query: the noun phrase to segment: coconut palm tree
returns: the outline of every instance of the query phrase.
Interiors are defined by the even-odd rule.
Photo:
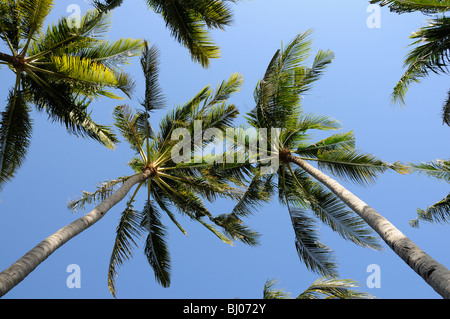
[[[32,133],[31,105],[35,105],[36,111],[46,113],[51,121],[61,123],[72,134],[94,139],[109,148],[113,148],[117,140],[110,128],[96,123],[90,117],[88,107],[92,100],[101,97],[120,98],[110,89],[118,89],[129,97],[133,88],[133,83],[128,75],[119,68],[133,56],[139,55],[142,50],[142,40],[124,39],[110,42],[103,39],[109,29],[110,21],[108,15],[94,11],[90,11],[82,17],[79,25],[72,25],[65,17],[44,30],[44,23],[53,6],[53,0],[25,0],[11,1],[1,0],[0,5],[0,38],[9,52],[0,52],[0,65],[6,66],[15,74],[15,79],[10,90],[6,106],[1,113],[0,122],[0,187],[13,178],[26,157]]]
[[[410,222],[411,226],[415,227],[419,227],[419,222],[422,221],[433,223],[448,223],[450,220],[450,192],[445,198],[425,209],[417,209],[417,218]],[[425,174],[431,177],[450,183],[450,160],[437,160],[427,163],[411,164],[412,169],[420,174]]]
[[[403,174],[409,172],[407,167],[397,162],[393,164],[383,162],[372,155],[359,152],[355,148],[353,133],[336,134],[312,144],[308,140],[310,130],[330,130],[338,128],[336,122],[325,117],[305,114],[301,107],[302,96],[321,75],[334,56],[330,51],[318,51],[311,66],[304,65],[311,51],[310,31],[297,35],[285,48],[276,52],[267,69],[263,79],[259,82],[255,91],[255,108],[247,115],[250,125],[257,128],[282,128],[281,132],[271,152],[272,159],[279,159],[279,166],[271,173],[256,175],[248,188],[248,195],[262,187],[266,193],[273,196],[277,191],[280,202],[287,206],[294,229],[297,249],[300,257],[309,269],[326,276],[336,276],[336,267],[330,249],[320,242],[315,228],[314,221],[307,213],[308,211],[343,237],[365,247],[379,248],[379,244],[365,226],[370,226],[389,246],[439,293],[446,298],[450,298],[450,272],[426,254],[380,214],[336,181],[322,171],[326,171],[340,178],[365,185],[372,183],[379,174],[392,170]],[[239,215],[250,214],[253,203],[247,205],[238,205],[234,212]],[[262,170],[268,164],[258,163]],[[317,168],[307,162],[317,163]]]
[[[409,37],[415,41],[410,45],[415,47],[407,54],[404,65],[407,69],[393,90],[392,97],[393,102],[405,103],[405,96],[411,84],[419,82],[421,78],[423,78],[431,74],[448,73],[450,47],[448,43],[448,35],[450,28],[450,18],[444,14],[450,11],[450,1],[442,0],[410,0],[406,1],[398,0],[372,0],[371,3],[379,3],[383,6],[388,5],[392,11],[399,13],[412,12],[419,11],[428,14],[435,14],[436,16],[428,20],[428,25],[421,28]],[[442,110],[443,123],[450,126],[450,90]]]
[[[374,297],[367,293],[354,290],[352,289],[360,285],[356,281],[348,279],[341,279],[330,277],[321,277],[315,281],[303,292],[296,297],[296,299],[374,299]],[[273,280],[267,280],[264,286],[263,293],[263,299],[291,299],[290,294],[280,289],[275,289],[274,286],[277,283]]]
[[[209,34],[209,30],[217,29],[221,30],[230,25],[233,19],[231,10],[226,2],[231,2],[235,3],[239,0],[188,0],[165,1],[163,0],[145,0],[148,7],[163,18],[167,28],[170,30],[172,36],[180,43],[188,49],[191,55],[193,61],[200,63],[204,67],[208,67],[212,58],[218,58],[220,55],[220,48],[213,43]],[[111,10],[122,5],[123,0],[104,0],[100,1],[93,1],[94,5],[100,10],[105,11]]]
[[[200,223],[223,241],[231,245],[237,239],[249,245],[257,245],[259,234],[247,228],[237,216],[225,212],[214,217],[204,204],[204,200],[211,201],[219,197],[237,200],[241,197],[241,189],[230,186],[226,176],[233,174],[235,183],[239,178],[237,174],[250,174],[250,164],[227,164],[222,170],[210,169],[204,164],[188,163],[174,163],[171,153],[179,141],[172,139],[172,133],[178,128],[183,128],[193,132],[195,123],[202,121],[204,130],[210,127],[225,131],[237,116],[239,112],[234,105],[227,103],[227,99],[242,86],[242,77],[234,73],[227,81],[223,81],[214,91],[209,85],[201,90],[194,98],[170,112],[161,120],[158,132],[154,131],[148,120],[151,112],[163,106],[164,99],[158,84],[158,52],[155,47],[149,48],[146,44],[141,60],[146,82],[145,96],[142,103],[143,109],[135,112],[127,105],[117,106],[114,111],[115,124],[125,140],[136,153],[135,157],[129,162],[129,166],[135,171],[134,175],[119,178],[102,183],[95,192],[83,192],[82,198],[69,202],[69,207],[75,211],[91,203],[98,204],[93,210],[44,240],[10,267],[0,274],[0,297],[19,283],[59,247],[97,222],[113,207],[130,193],[131,195],[121,216],[111,257],[108,274],[108,285],[112,294],[116,295],[115,280],[117,267],[132,256],[132,250],[140,236],[146,234],[144,251],[159,283],[166,288],[170,283],[170,257],[166,241],[166,229],[161,220],[161,212],[165,212],[182,232],[187,233],[176,219],[175,211]],[[148,188],[144,192],[145,204],[141,211],[137,211],[133,206],[142,188]],[[200,148],[207,147],[212,140],[204,140]]]

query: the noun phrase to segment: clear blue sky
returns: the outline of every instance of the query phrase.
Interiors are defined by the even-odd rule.
[[[334,0],[313,1],[283,0],[253,0],[234,5],[235,23],[224,32],[213,32],[214,39],[222,48],[222,59],[214,60],[207,71],[191,61],[186,50],[171,38],[160,17],[146,9],[143,0],[128,0],[115,12],[110,40],[122,37],[145,38],[161,50],[161,84],[168,101],[168,108],[153,117],[154,122],[173,106],[186,101],[207,84],[215,85],[234,72],[240,72],[246,81],[243,90],[232,99],[244,115],[253,105],[252,93],[257,81],[261,78],[274,52],[300,32],[314,28],[315,49],[332,49],[336,55],[336,60],[304,101],[306,111],[330,116],[341,121],[344,131],[354,130],[358,148],[377,155],[386,161],[420,162],[449,157],[449,128],[441,125],[441,107],[449,87],[447,76],[431,76],[418,85],[411,86],[405,108],[394,107],[389,101],[391,90],[404,71],[402,67],[411,32],[424,24],[425,17],[420,14],[398,15],[382,9],[380,29],[369,29],[366,24],[368,1],[347,0],[345,6]],[[190,236],[183,236],[169,221],[169,244],[172,262],[172,284],[170,288],[160,288],[140,248],[135,250],[135,258],[120,268],[116,283],[119,298],[261,298],[263,285],[267,279],[278,279],[279,286],[295,296],[320,276],[306,270],[299,260],[294,245],[294,235],[287,210],[274,201],[245,221],[262,234],[261,246],[254,248],[241,244],[231,247],[219,241],[209,232],[186,219],[180,219]],[[81,216],[82,211],[75,215],[66,209],[67,202],[79,196],[82,190],[92,191],[99,182],[130,174],[126,165],[132,154],[124,143],[115,151],[108,151],[90,140],[77,140],[58,125],[50,123],[44,115],[33,112],[34,134],[27,160],[12,183],[8,184],[0,195],[0,270],[6,268],[46,237]],[[4,298],[111,298],[107,285],[107,271],[117,223],[125,201],[113,209],[98,223],[62,247]],[[374,186],[366,188],[344,183],[353,192],[381,213],[431,256],[450,268],[450,257],[448,253],[449,225],[424,225],[419,229],[412,229],[407,222],[415,217],[417,208],[425,208],[448,194],[448,185],[417,175],[405,176],[389,173],[382,176]],[[431,288],[388,248],[382,252],[363,249],[345,241],[324,228],[322,232],[322,241],[335,250],[338,259],[340,277],[354,279],[361,283],[360,289],[381,298],[440,298]],[[99,123],[112,124],[111,110],[120,102],[104,99],[93,104],[93,116]],[[48,20],[53,21],[66,14],[68,4],[79,4],[84,12],[90,6],[83,0],[58,1]],[[67,268],[71,263],[81,266],[81,289],[70,289],[66,286]],[[370,289],[366,286],[367,266],[378,264],[381,270],[381,288]],[[13,79],[11,71],[1,68],[0,96],[5,101]],[[143,94],[143,81],[136,58],[127,70],[136,77],[138,98]],[[229,212],[233,203],[221,202],[209,206],[215,214]],[[138,101],[123,101],[137,108]]]

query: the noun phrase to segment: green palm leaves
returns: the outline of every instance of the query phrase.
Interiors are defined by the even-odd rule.
[[[238,172],[245,175],[245,169],[237,168],[232,164],[219,167],[205,162],[195,163],[190,160],[195,154],[212,143],[212,139],[205,140],[201,145],[194,145],[194,139],[189,138],[187,142],[193,146],[187,162],[177,163],[173,159],[173,150],[180,140],[172,138],[176,129],[184,129],[188,132],[194,132],[195,124],[201,121],[203,130],[213,127],[224,132],[229,127],[238,113],[234,105],[227,103],[227,99],[241,88],[242,78],[237,75],[233,75],[214,89],[207,86],[188,102],[177,107],[161,120],[158,132],[154,131],[149,122],[150,112],[164,106],[164,98],[158,83],[158,49],[146,45],[141,58],[141,65],[146,79],[145,96],[142,103],[143,109],[135,112],[129,106],[123,105],[117,106],[114,111],[115,124],[119,131],[136,155],[128,164],[138,175],[144,171],[148,172],[149,178],[139,184],[131,195],[121,216],[111,257],[108,278],[109,287],[112,294],[116,293],[115,278],[117,274],[117,267],[132,257],[133,248],[138,245],[139,238],[144,238],[144,252],[154,272],[157,282],[167,288],[170,284],[170,256],[167,243],[167,229],[162,220],[163,212],[185,235],[186,232],[176,218],[176,212],[200,223],[225,243],[232,244],[235,239],[250,245],[257,245],[258,234],[246,227],[238,215],[223,213],[215,217],[204,204],[204,200],[211,201],[221,197],[236,200],[241,199],[242,191],[230,185],[230,176]],[[105,199],[119,183],[128,177],[103,183],[94,194],[85,192],[80,200],[71,202],[69,207],[77,209],[88,203]],[[137,197],[143,191],[145,203],[142,210],[135,210]]]
[[[357,291],[353,289],[359,285],[356,281],[348,279],[341,279],[330,277],[322,277],[313,282],[307,289],[296,297],[296,299],[373,299],[374,297],[368,293]],[[291,299],[290,294],[283,291],[283,290],[274,288],[275,281],[271,280],[265,283],[263,293],[263,299]]]
[[[220,48],[216,45],[212,41],[208,31],[214,29],[222,30],[232,22],[232,13],[226,2],[237,2],[237,0],[154,0],[145,0],[149,7],[156,13],[161,15],[165,22],[166,26],[170,31],[172,36],[180,43],[184,45],[189,51],[193,60],[199,63],[204,67],[209,66],[211,59],[220,57]],[[105,11],[111,10],[121,5],[124,0],[106,0],[102,1],[94,1],[94,3],[100,10]]]
[[[32,130],[29,105],[33,104],[38,111],[46,113],[52,121],[63,124],[71,134],[91,138],[112,149],[117,141],[110,128],[95,123],[89,115],[88,108],[91,101],[102,96],[119,98],[111,89],[119,89],[128,96],[132,93],[133,84],[131,78],[119,68],[131,57],[141,52],[143,43],[139,40],[126,39],[110,42],[101,39],[108,31],[110,22],[108,16],[95,11],[88,12],[81,18],[80,25],[74,27],[64,18],[43,30],[44,21],[52,8],[54,1],[44,0],[28,1],[0,1],[0,37],[10,50],[10,54],[0,53],[0,63],[8,65],[15,75],[15,81],[9,95],[7,106],[1,115],[0,144],[0,186],[12,179],[25,158]]]
[[[392,99],[395,102],[405,103],[405,96],[411,84],[417,83],[423,78],[430,74],[447,73],[449,64],[449,53],[448,36],[450,28],[450,19],[444,15],[444,13],[450,11],[450,2],[438,0],[407,0],[409,1],[397,0],[385,1],[379,0],[375,0],[370,3],[381,3],[381,5],[389,5],[392,11],[400,13],[418,11],[431,14],[443,13],[442,16],[437,16],[432,19],[428,20],[428,25],[413,33],[410,38],[415,41],[410,45],[415,47],[408,54],[404,62],[405,72],[393,90]],[[445,101],[442,111],[443,123],[450,126],[450,98]]]
[[[410,224],[414,227],[418,227],[420,221],[424,221],[434,223],[448,223],[450,219],[450,192],[445,198],[424,210],[422,209],[418,209],[417,214],[417,219],[411,221]],[[450,183],[450,160],[437,160],[432,162],[426,163],[416,164],[412,164],[412,169],[420,174],[424,174],[430,177],[441,180],[445,182]]]
[[[240,210],[242,214],[249,213],[255,203],[262,199],[273,196],[277,193],[280,202],[288,208],[294,230],[296,247],[300,258],[310,270],[325,276],[336,276],[336,266],[332,250],[320,241],[316,221],[318,220],[335,231],[345,239],[364,247],[379,248],[379,243],[363,220],[346,206],[336,195],[312,179],[307,172],[301,168],[295,168],[291,162],[292,154],[296,154],[298,159],[315,162],[322,169],[332,174],[358,184],[369,185],[382,173],[388,170],[395,170],[403,173],[407,172],[406,168],[398,163],[392,164],[386,163],[370,154],[362,153],[355,149],[355,140],[352,132],[336,134],[317,142],[310,143],[310,132],[315,130],[328,131],[340,129],[339,123],[327,117],[304,113],[301,105],[302,97],[321,76],[333,59],[333,53],[329,51],[318,51],[309,67],[306,62],[311,54],[311,30],[297,36],[287,45],[276,53],[270,63],[262,80],[258,83],[255,93],[255,107],[248,115],[249,123],[256,128],[281,128],[279,138],[271,154],[273,159],[279,159],[279,165],[272,174],[256,174],[247,189],[248,205],[241,205]],[[257,167],[263,168],[264,164],[258,162]]]

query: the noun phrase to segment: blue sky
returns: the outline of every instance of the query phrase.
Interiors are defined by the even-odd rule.
[[[115,13],[109,38],[113,40],[121,37],[144,38],[161,50],[161,84],[168,102],[167,108],[153,117],[153,123],[173,106],[188,100],[207,84],[215,85],[235,72],[241,73],[245,81],[244,88],[231,99],[244,114],[253,107],[253,90],[275,51],[300,32],[314,28],[314,49],[330,49],[336,53],[336,59],[304,101],[305,111],[329,116],[341,121],[344,132],[354,130],[358,149],[378,155],[385,161],[420,162],[449,157],[449,128],[441,125],[441,107],[448,89],[448,77],[433,75],[411,88],[407,96],[407,106],[402,108],[391,105],[389,98],[392,89],[404,71],[402,64],[410,43],[409,34],[425,23],[426,17],[420,14],[397,15],[384,8],[381,12],[381,28],[368,28],[366,24],[368,1],[347,0],[345,6],[336,1],[248,0],[233,6],[236,22],[224,32],[216,31],[211,34],[221,47],[222,58],[212,61],[210,69],[204,69],[191,61],[187,51],[171,38],[160,17],[146,9],[143,0],[127,0]],[[295,296],[320,276],[308,271],[299,260],[294,245],[294,235],[287,210],[275,202],[264,206],[245,222],[262,234],[261,245],[255,248],[241,244],[231,247],[217,240],[211,233],[186,219],[180,219],[188,233],[187,238],[168,222],[172,270],[172,286],[164,289],[158,285],[141,249],[136,249],[134,258],[120,268],[116,283],[118,298],[260,298],[265,280],[278,279],[278,286]],[[81,216],[82,212],[73,214],[66,209],[67,202],[79,196],[82,190],[93,191],[97,183],[132,173],[126,165],[132,154],[124,143],[114,151],[106,150],[94,142],[75,138],[58,125],[50,123],[44,115],[33,112],[34,134],[27,159],[17,176],[0,194],[0,269],[6,268],[46,237]],[[62,247],[4,298],[112,298],[107,287],[107,271],[117,223],[125,201],[111,210],[101,221]],[[446,266],[450,267],[447,243],[450,238],[448,225],[422,225],[420,229],[412,229],[407,222],[416,217],[416,208],[424,208],[443,198],[448,192],[448,185],[423,176],[386,173],[373,186],[365,188],[342,182],[354,193],[388,219],[427,253]],[[340,277],[360,281],[360,289],[380,298],[440,298],[432,289],[387,247],[381,252],[356,247],[323,227],[321,240],[336,251]],[[126,69],[135,77],[137,85],[136,101],[117,101],[104,99],[93,104],[93,118],[104,124],[112,124],[112,107],[124,103],[137,107],[144,85],[137,58]],[[54,21],[64,15],[69,4],[78,4],[85,12],[90,6],[83,0],[58,1],[48,21]],[[70,264],[79,264],[81,271],[81,289],[69,289],[66,284]],[[368,277],[367,267],[373,264],[379,265],[381,272],[381,288],[370,288],[365,284]],[[13,79],[11,71],[3,67],[0,71],[0,96],[5,101]],[[234,203],[223,201],[209,205],[216,214],[229,212]]]

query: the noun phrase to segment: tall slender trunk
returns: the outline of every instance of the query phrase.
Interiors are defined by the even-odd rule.
[[[54,252],[68,241],[93,225],[101,219],[108,211],[125,197],[134,185],[143,181],[148,178],[150,172],[143,172],[145,173],[133,176],[126,180],[120,188],[109,197],[103,201],[90,212],[77,220],[66,226],[44,240],[18,260],[7,269],[0,273],[0,297],[3,296],[28,276],[33,270],[50,256]]]
[[[408,238],[385,218],[364,202],[337,182],[303,160],[290,154],[286,158],[286,159],[302,168],[330,190],[365,221],[373,230],[377,232],[390,248],[418,274],[439,294],[446,299],[450,299],[450,271],[444,266],[433,259],[417,246]]]

